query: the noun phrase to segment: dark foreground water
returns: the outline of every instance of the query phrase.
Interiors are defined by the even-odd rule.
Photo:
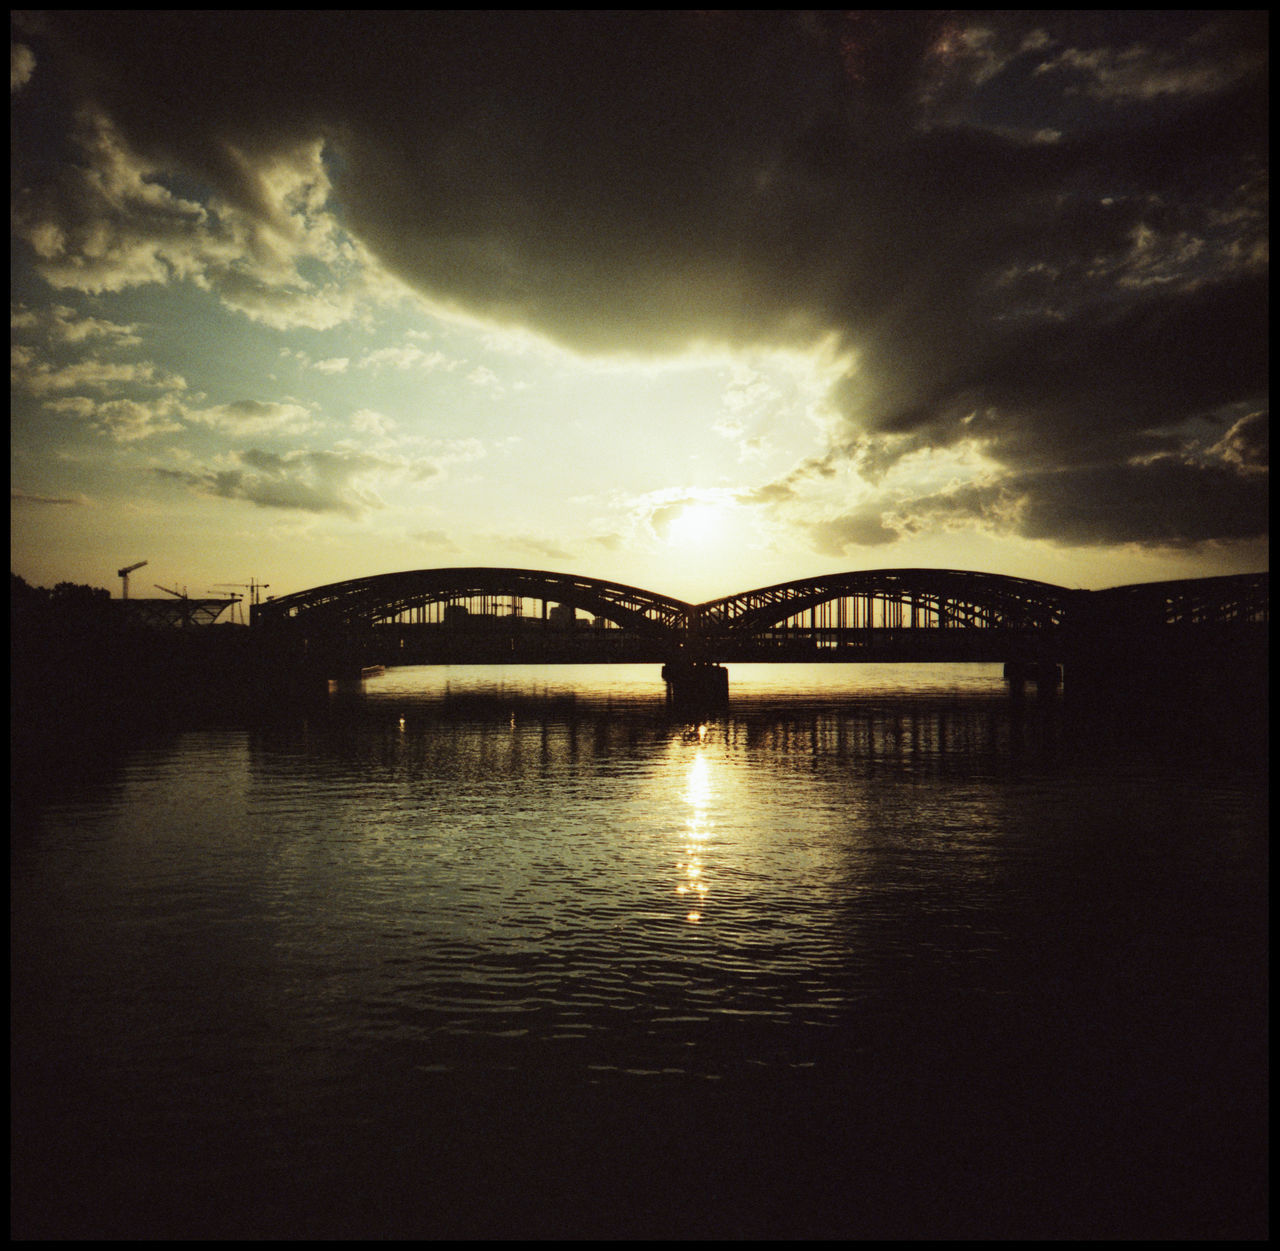
[[[400,669],[303,710],[267,712],[251,724],[177,729],[139,741],[68,738],[20,761],[12,847],[13,1234],[27,1238],[841,1237],[936,1238],[1261,1238],[1266,1236],[1266,772],[1257,726],[1134,712],[1097,720],[1050,700],[1010,704],[994,666],[735,666],[731,709],[706,720],[669,713],[649,668]]]

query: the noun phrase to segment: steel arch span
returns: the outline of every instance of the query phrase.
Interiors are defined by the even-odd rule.
[[[474,603],[507,617],[521,618],[527,601],[542,604],[544,617],[548,605],[585,612],[619,628],[661,638],[683,629],[694,607],[686,602],[643,589],[603,580],[546,571],[492,567],[466,567],[406,571],[343,581],[268,600],[253,609],[254,624],[269,628],[289,625],[319,632],[356,632],[425,615],[427,609],[468,608]]]
[[[281,658],[296,650],[348,670],[361,664],[652,661],[702,665],[733,661],[949,661],[966,660],[1097,669],[1105,658],[1113,670],[1209,663],[1214,654],[1257,648],[1269,621],[1269,575],[1265,573],[1139,584],[1089,592],[1000,574],[928,568],[861,570],[794,580],[696,604],[618,582],[548,571],[490,567],[410,570],[338,582],[269,600],[254,607],[252,619],[269,653]]]
[[[941,569],[883,569],[855,571],[802,579],[739,593],[699,605],[696,609],[702,633],[726,642],[753,637],[789,622],[816,627],[818,610],[825,608],[824,624],[829,628],[987,629],[1050,632],[1064,624],[1076,593],[1056,585],[1002,575]]]
[[[1132,584],[1090,593],[1090,604],[1130,623],[1133,628],[1169,626],[1201,627],[1269,624],[1269,572]]]

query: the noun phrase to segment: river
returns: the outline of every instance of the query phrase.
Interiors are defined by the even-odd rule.
[[[700,718],[669,709],[651,667],[402,668],[299,707],[136,735],[74,736],[18,762],[11,843],[13,1235],[28,1238],[1262,1238],[1267,1234],[1267,768],[1257,726],[1125,709],[1104,718],[1076,714],[1061,695],[1012,701],[991,665],[733,666],[729,708]]]

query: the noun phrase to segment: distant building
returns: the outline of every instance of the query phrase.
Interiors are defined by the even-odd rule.
[[[548,615],[549,622],[554,626],[570,629],[575,628],[578,623],[575,609],[570,605],[561,605],[557,604],[550,607]]]

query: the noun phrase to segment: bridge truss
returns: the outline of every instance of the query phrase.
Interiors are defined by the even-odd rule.
[[[1050,584],[992,574],[936,569],[886,569],[857,571],[798,580],[737,594],[697,606],[695,626],[722,652],[741,655],[766,644],[795,646],[807,639],[821,649],[838,652],[865,648],[873,638],[882,646],[893,639],[927,647],[926,640],[952,643],[962,633],[972,641],[1010,640],[1013,636],[1048,639],[1063,625],[1073,592]]]
[[[1204,626],[1267,625],[1269,621],[1269,573],[1255,573],[1195,579],[1133,584],[1090,593],[1090,607],[1137,626]]]
[[[544,571],[504,568],[473,567],[407,571],[335,583],[267,601],[253,608],[253,622],[268,628],[294,624],[312,631],[359,630],[388,626],[473,625],[504,621],[510,624],[543,622],[551,626],[574,626],[587,623],[576,616],[581,611],[600,629],[619,629],[663,639],[683,629],[693,606],[684,601],[610,581]]]
[[[740,593],[697,605],[625,584],[546,571],[505,568],[471,567],[406,571],[340,582],[269,600],[253,608],[253,621],[264,633],[367,648],[376,642],[381,663],[562,659],[647,661],[672,657],[715,662],[733,660],[1023,660],[1054,662],[1108,639],[1152,637],[1213,629],[1264,628],[1269,618],[1269,578],[1266,573],[1125,586],[1103,591],[1075,590],[1032,580],[968,571],[925,569],[862,570],[791,581]]]
[[[153,630],[162,630],[205,627],[214,624],[222,614],[237,603],[233,598],[190,598],[183,596],[169,599],[139,598],[111,601],[116,616],[129,627]]]

